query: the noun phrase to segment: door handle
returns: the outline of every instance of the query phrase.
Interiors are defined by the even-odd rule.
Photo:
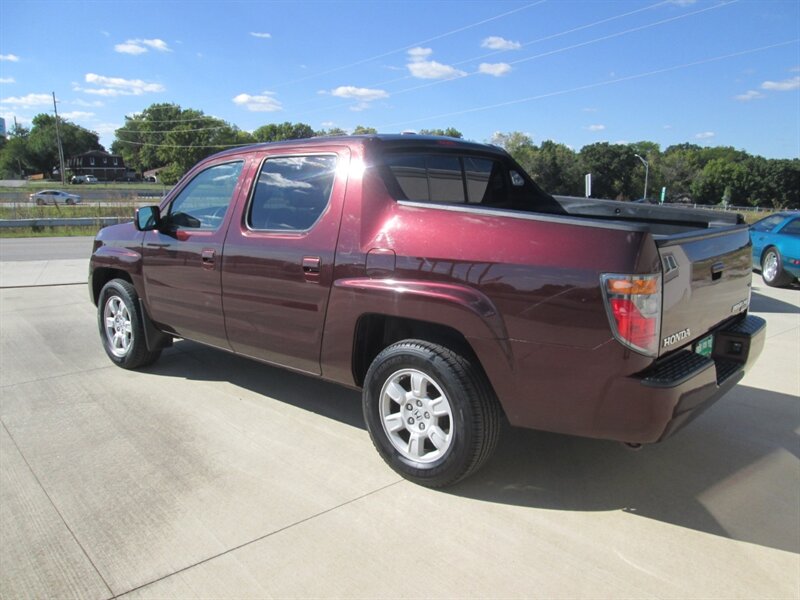
[[[201,252],[201,257],[202,263],[204,268],[213,268],[215,261],[215,249],[203,249]]]
[[[319,273],[320,269],[321,259],[318,257],[303,257],[303,273]]]
[[[319,279],[321,260],[319,257],[303,257],[302,262],[302,269],[306,280],[313,282],[317,282]]]

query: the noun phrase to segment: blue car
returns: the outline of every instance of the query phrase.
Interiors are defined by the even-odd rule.
[[[788,285],[800,277],[800,212],[784,212],[774,214],[758,221],[750,227],[750,236],[752,243],[752,258],[753,268],[761,270],[763,280],[768,286],[779,287]]]

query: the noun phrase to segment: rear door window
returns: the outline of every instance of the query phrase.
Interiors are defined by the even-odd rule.
[[[328,206],[335,177],[337,157],[333,155],[311,155],[303,156],[274,157],[264,161],[253,194],[247,216],[247,227],[256,230],[287,231],[304,231],[312,228]]]

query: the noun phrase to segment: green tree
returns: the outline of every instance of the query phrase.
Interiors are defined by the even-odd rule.
[[[418,134],[422,135],[443,136],[462,139],[464,135],[458,130],[452,127],[449,127],[445,129],[421,129]]]
[[[641,166],[632,148],[626,145],[601,142],[584,146],[579,153],[583,173],[592,173],[592,196],[597,198],[620,199],[628,199],[641,196],[641,189],[637,189],[634,184],[639,182],[633,178],[633,172],[637,165]]]
[[[254,131],[252,135],[257,142],[272,142],[295,139],[302,139],[314,137],[316,133],[310,126],[304,123],[295,123],[286,122],[279,124],[271,123],[260,127]]]
[[[347,131],[338,127],[333,127],[327,131],[323,129],[317,132],[317,136],[325,136],[329,137],[344,136],[348,135]]]
[[[583,195],[583,175],[581,171],[578,156],[573,150],[565,145],[547,140],[531,152],[528,165],[523,165],[534,180],[547,192],[558,195]]]
[[[15,125],[8,133],[8,137],[0,151],[0,178],[7,179],[20,179],[24,177],[26,173],[33,172],[28,151],[28,138],[30,130],[20,125]]]
[[[363,125],[358,125],[353,129],[352,135],[361,135],[376,134],[378,133],[376,129],[371,127],[361,126]]]

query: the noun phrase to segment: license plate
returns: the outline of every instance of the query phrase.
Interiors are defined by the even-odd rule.
[[[694,350],[697,353],[705,357],[709,357],[712,355],[713,347],[713,335],[709,335],[695,343]]]

